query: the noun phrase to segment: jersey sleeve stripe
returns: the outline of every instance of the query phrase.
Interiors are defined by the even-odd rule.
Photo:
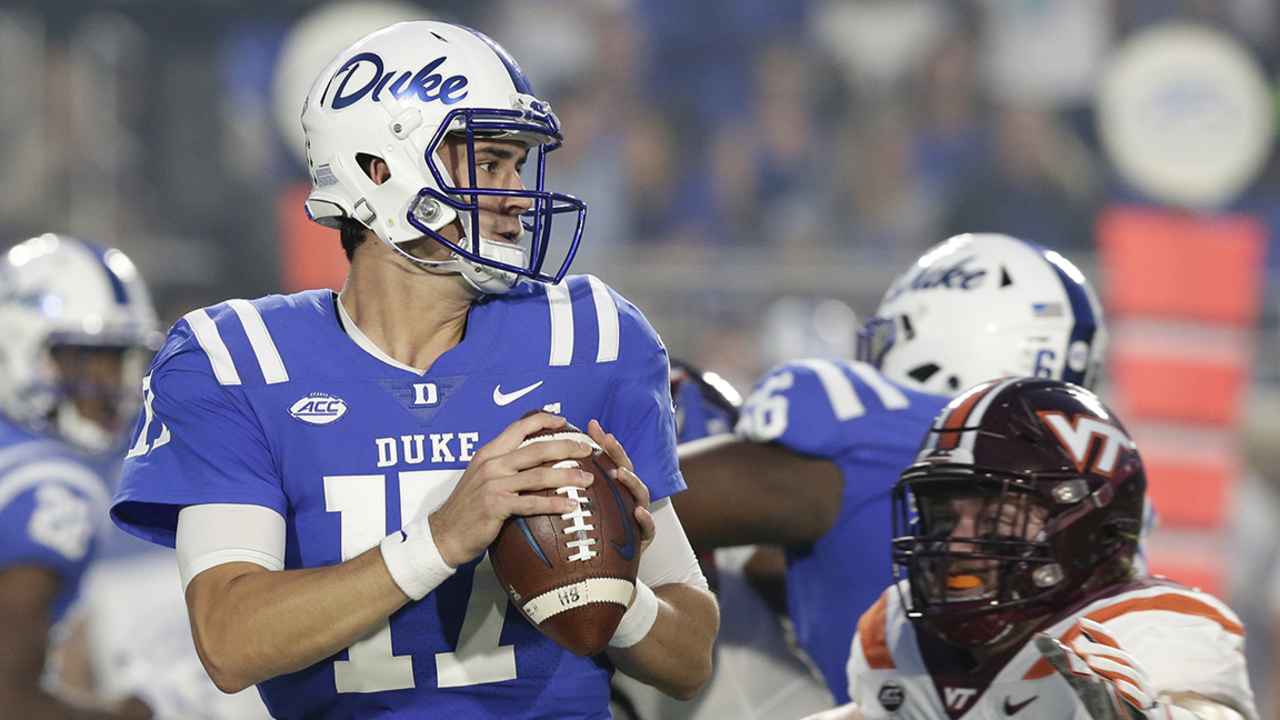
[[[203,309],[197,309],[184,316],[197,340],[209,359],[216,378],[221,385],[241,385],[241,380],[233,360],[213,321]]]
[[[795,361],[795,365],[807,368],[814,372],[823,386],[837,420],[842,421],[862,416],[866,412],[865,407],[859,398],[852,382],[838,365],[828,360],[816,359]]]
[[[552,366],[569,366],[572,361],[574,346],[574,326],[572,302],[567,281],[554,285],[547,285],[547,296],[550,309],[551,327],[551,343],[549,363]]]
[[[885,408],[891,410],[904,409],[910,406],[910,401],[902,392],[871,366],[860,362],[847,363],[847,367],[872,389]]]
[[[889,588],[881,596],[862,616],[858,623],[858,633],[861,639],[861,649],[870,669],[892,669],[896,667],[886,641],[886,623],[887,593],[894,592],[895,588]]]
[[[1244,628],[1240,623],[1227,617],[1211,605],[1195,598],[1175,593],[1168,593],[1151,597],[1137,598],[1107,606],[1086,615],[1089,619],[1102,623],[1130,612],[1151,611],[1165,611],[1202,617],[1216,622],[1227,632],[1244,637]],[[1025,679],[1036,679],[1048,676],[1055,672],[1047,660],[1040,658],[1025,675]],[[1069,644],[1081,634],[1078,628],[1074,623],[1059,639],[1065,644]]]
[[[248,300],[234,299],[226,302],[235,311],[241,322],[260,367],[267,385],[289,381],[289,377],[278,350],[258,310]]]
[[[619,354],[620,342],[619,315],[617,306],[610,292],[603,282],[593,275],[587,277],[593,297],[599,329],[599,342],[596,363],[617,361]]]

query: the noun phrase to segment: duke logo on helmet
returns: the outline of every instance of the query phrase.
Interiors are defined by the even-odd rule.
[[[352,58],[340,68],[333,78],[343,77],[334,94],[331,105],[335,110],[344,108],[357,102],[372,91],[371,99],[376,102],[384,88],[399,100],[403,100],[411,93],[424,102],[439,100],[446,105],[456,104],[467,96],[468,79],[463,75],[453,75],[446,79],[434,71],[447,59],[443,56],[436,58],[416,72],[406,70],[393,81],[396,71],[385,72],[382,58],[374,53],[361,53]],[[366,63],[372,68],[372,74],[364,85],[348,94],[343,94],[349,82]]]

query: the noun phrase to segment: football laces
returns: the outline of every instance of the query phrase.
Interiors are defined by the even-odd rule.
[[[566,547],[576,551],[566,559],[572,561],[587,561],[594,558],[599,554],[590,547],[596,544],[596,539],[587,536],[588,532],[595,529],[595,525],[586,522],[593,516],[589,506],[589,499],[580,495],[581,488],[573,485],[556,489],[557,494],[564,495],[577,503],[577,507],[570,512],[560,515],[561,520],[573,522],[563,529],[562,533],[566,535],[574,535],[575,539],[565,542]]]

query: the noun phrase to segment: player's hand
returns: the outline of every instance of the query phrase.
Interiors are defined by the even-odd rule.
[[[548,497],[523,493],[569,486],[587,487],[592,483],[593,475],[579,468],[541,467],[545,462],[588,457],[594,450],[588,443],[565,439],[532,443],[522,448],[518,447],[528,436],[543,430],[557,430],[565,424],[564,418],[540,411],[521,418],[476,452],[450,496],[430,518],[431,533],[443,559],[452,567],[456,567],[480,555],[496,537],[504,521],[512,515],[565,514],[577,508],[577,501],[563,496]]]
[[[1118,642],[1108,634],[1101,624],[1081,617],[1076,623],[1081,635],[1068,646],[1044,634],[1038,634],[1034,639],[1039,650],[1076,693],[1085,709],[1094,720],[1153,720],[1165,717],[1164,703],[1158,703],[1141,664],[1121,648]]]
[[[605,432],[597,421],[593,419],[588,423],[588,435],[603,448],[619,469],[616,477],[631,493],[636,501],[635,517],[639,526],[641,537],[640,553],[644,552],[654,539],[656,533],[654,521],[648,510],[650,502],[650,495],[647,487],[634,472],[634,467],[625,450],[614,435]]]

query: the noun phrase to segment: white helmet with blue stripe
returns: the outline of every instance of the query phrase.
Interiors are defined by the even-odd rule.
[[[952,396],[980,382],[1007,376],[1036,376],[1061,380],[1092,388],[1099,375],[1107,338],[1101,305],[1081,272],[1057,252],[1003,234],[962,234],[931,248],[893,282],[876,312],[859,333],[858,358],[877,366],[890,379],[933,394]]]
[[[585,205],[577,198],[543,189],[546,154],[562,143],[559,122],[547,103],[535,97],[523,72],[507,52],[488,37],[466,27],[438,21],[400,22],[365,36],[340,53],[315,80],[302,113],[312,191],[305,207],[312,220],[335,228],[344,217],[368,227],[395,252],[419,266],[461,274],[484,293],[504,293],[523,278],[555,283],[564,275],[575,252],[585,218]],[[474,140],[478,138],[520,139],[532,150],[525,189],[476,189]],[[521,218],[525,231],[516,244],[478,237],[480,195],[516,196],[533,204]],[[576,215],[576,226],[560,267],[547,273],[542,270],[555,214]],[[435,153],[447,136],[467,140],[470,178],[452,178]],[[450,260],[430,262],[410,255],[399,245],[428,236],[452,249]],[[361,167],[370,158],[386,161],[391,177],[379,185]],[[439,231],[456,222],[461,226],[462,238],[454,242]]]
[[[69,237],[46,233],[12,247],[0,262],[0,399],[4,412],[18,424],[35,431],[56,435],[83,449],[96,452],[119,448],[139,407],[141,379],[162,338],[148,292],[135,266],[123,252]],[[54,355],[62,349],[120,350],[119,378],[104,379],[88,372],[79,377],[66,377],[66,369],[78,360],[71,354],[60,365]],[[76,396],[93,397],[106,408],[103,419],[89,419],[77,409]]]

